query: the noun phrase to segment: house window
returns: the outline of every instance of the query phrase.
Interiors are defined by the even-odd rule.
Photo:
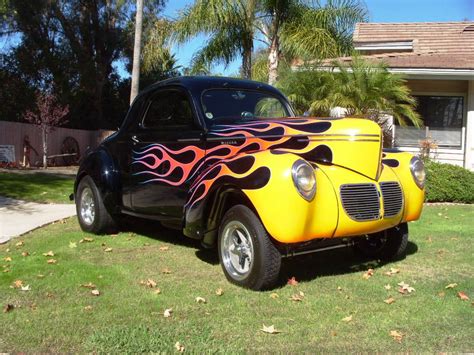
[[[464,106],[464,98],[461,96],[436,96],[414,95],[418,103],[417,110],[422,118],[425,127],[419,129],[412,126],[402,127],[396,126],[396,141],[398,146],[419,146],[419,142],[424,139],[430,138],[436,142],[439,147],[454,148],[461,148],[462,142],[462,130]]]

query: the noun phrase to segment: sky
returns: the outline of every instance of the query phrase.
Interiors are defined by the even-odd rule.
[[[369,12],[369,22],[431,22],[460,21],[467,20],[474,21],[474,0],[364,0]],[[178,60],[178,64],[185,67],[189,65],[191,59],[195,51],[205,44],[206,36],[199,36],[183,45],[173,47],[173,52]],[[168,0],[163,14],[168,17],[176,18],[179,11],[194,1],[190,0]],[[219,65],[214,67],[214,72],[228,75],[239,72],[240,61],[235,61],[226,67]]]

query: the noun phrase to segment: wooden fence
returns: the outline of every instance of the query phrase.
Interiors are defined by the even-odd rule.
[[[22,123],[4,121],[0,121],[0,145],[13,145],[15,152],[15,159],[18,164],[23,161],[23,146],[24,136],[29,135],[30,143],[38,153],[36,156],[33,151],[30,155],[32,165],[37,165],[42,163],[42,150],[41,129],[37,125]],[[95,148],[105,138],[114,132],[103,130],[93,131],[64,128],[57,128],[48,134],[48,156],[61,154],[61,150],[63,142],[66,137],[73,137],[79,144],[80,155],[83,156],[88,148]],[[56,158],[54,162],[58,165],[62,165],[64,159]]]

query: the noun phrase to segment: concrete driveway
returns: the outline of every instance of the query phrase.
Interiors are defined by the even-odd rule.
[[[40,227],[58,220],[76,215],[75,204],[42,204],[13,199],[0,196],[0,244],[5,243],[15,236],[18,236]]]

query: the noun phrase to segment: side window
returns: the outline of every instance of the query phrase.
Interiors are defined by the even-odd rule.
[[[164,90],[166,91],[161,91],[154,95],[150,100],[144,116],[142,122],[144,128],[154,129],[178,127],[193,127],[194,123],[191,105],[185,93],[179,90]]]
[[[277,118],[286,116],[286,111],[282,104],[278,99],[270,97],[261,98],[257,103],[255,107],[255,111],[254,116],[262,118]]]

